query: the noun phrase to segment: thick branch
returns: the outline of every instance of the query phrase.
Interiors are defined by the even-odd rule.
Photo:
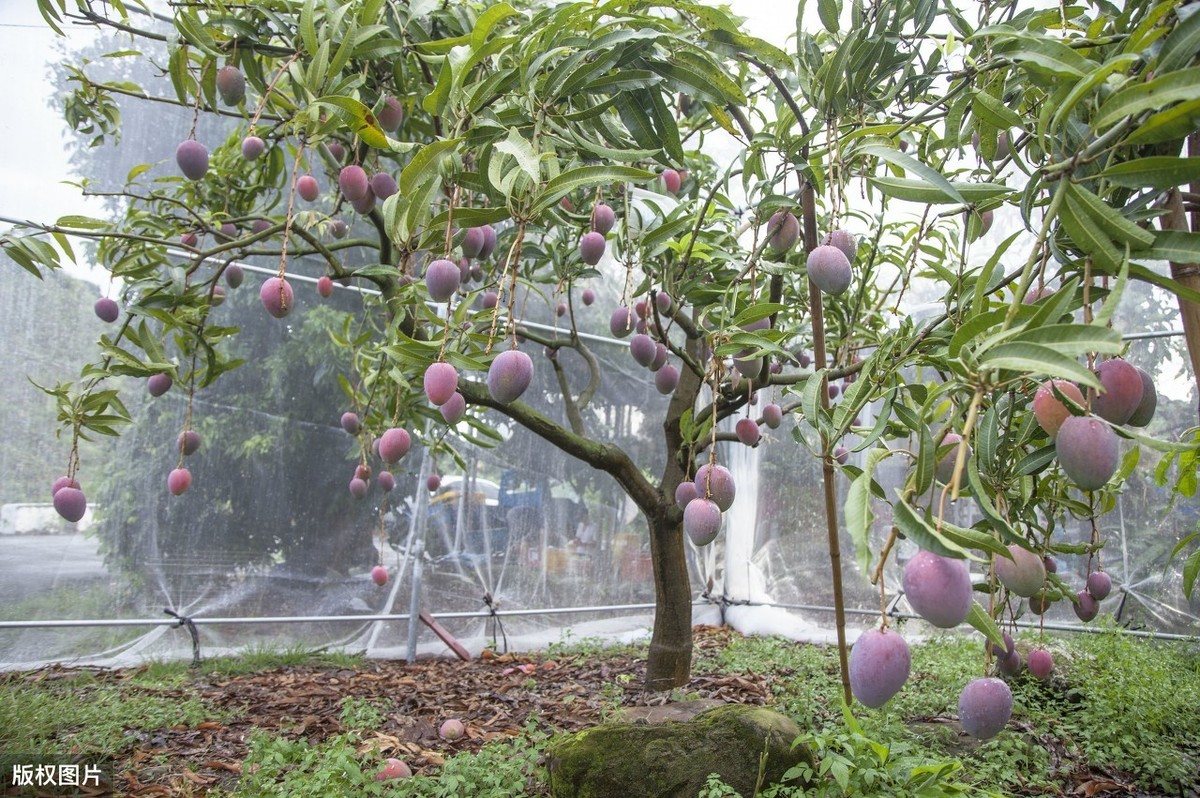
[[[458,387],[468,404],[488,407],[498,411],[566,453],[593,467],[613,476],[640,509],[651,516],[659,503],[660,495],[624,451],[615,446],[598,442],[576,434],[554,422],[525,403],[518,401],[506,404],[496,401],[482,382],[461,379]]]

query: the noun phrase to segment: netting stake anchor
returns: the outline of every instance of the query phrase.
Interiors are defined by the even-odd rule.
[[[198,668],[201,661],[200,654],[198,630],[193,620],[189,617],[181,615],[165,607],[162,612],[179,620],[177,626],[186,626],[192,641],[193,656],[192,660],[191,667]]]

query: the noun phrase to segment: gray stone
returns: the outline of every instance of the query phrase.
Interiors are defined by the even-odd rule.
[[[711,773],[718,773],[724,781],[743,795],[753,795],[759,779],[762,755],[766,751],[762,787],[779,782],[790,768],[804,760],[815,768],[815,758],[806,746],[791,747],[802,730],[790,719],[764,707],[729,705],[705,710],[686,722],[666,721],[655,725],[646,722],[606,724],[558,739],[549,747],[547,756],[551,793],[556,798],[695,798]]]

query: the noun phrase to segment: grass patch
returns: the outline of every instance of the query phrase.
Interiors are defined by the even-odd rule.
[[[805,732],[805,742],[823,754],[815,788],[807,794],[784,786],[765,796],[930,795],[1048,795],[1074,791],[1081,771],[1111,773],[1148,795],[1184,795],[1200,778],[1200,651],[1193,645],[1137,639],[1109,625],[1098,633],[1045,639],[1056,663],[1053,678],[1045,684],[1025,674],[1008,680],[1014,695],[1013,721],[993,740],[978,743],[959,734],[955,725],[959,693],[968,680],[984,673],[983,647],[978,638],[941,634],[912,649],[912,672],[908,683],[883,709],[853,707],[854,716],[843,713],[837,649],[772,638],[729,636],[727,643],[697,647],[694,667],[696,674],[768,674],[774,708],[794,718]],[[199,687],[215,680],[274,669],[317,667],[356,669],[365,666],[362,656],[259,645],[240,656],[207,660],[197,672],[185,662],[151,663],[116,680],[84,671],[34,681],[16,674],[0,677],[0,749],[36,755],[78,754],[117,759],[159,729],[225,719],[198,696]],[[403,696],[359,694],[342,697],[337,707],[340,734],[326,738],[300,738],[285,727],[253,733],[239,782],[214,796],[412,796],[416,798],[544,796],[548,789],[539,763],[551,730],[534,720],[515,737],[492,742],[478,751],[451,755],[435,774],[382,784],[374,779],[387,756],[408,757],[375,732],[404,710]],[[556,644],[549,653],[559,661],[614,662],[613,677],[590,696],[565,696],[563,702],[588,700],[610,718],[640,684],[629,670],[629,657],[645,658],[646,646],[606,646],[587,638]],[[727,787],[713,780],[705,798],[733,797]],[[1022,652],[1041,643],[1034,632],[1017,639]],[[685,687],[674,698],[691,697]]]
[[[249,754],[243,763],[245,776],[234,791],[220,794],[229,798],[337,798],[355,796],[394,796],[398,798],[516,798],[531,794],[544,779],[539,759],[550,736],[531,721],[520,735],[509,740],[493,743],[474,753],[463,753],[448,759],[438,776],[419,775],[407,779],[378,782],[375,776],[385,763],[385,755],[363,744],[359,733],[353,732],[333,737],[316,746],[307,741],[260,734],[251,738]]]
[[[221,720],[224,716],[194,696],[162,695],[132,687],[99,684],[91,674],[83,673],[77,677],[31,684],[0,680],[0,717],[6,720],[0,727],[0,750],[39,756],[61,756],[65,751],[103,759],[117,757],[138,741],[132,734],[178,725],[194,725],[207,720]]]
[[[256,643],[235,656],[223,656],[203,659],[199,668],[193,668],[188,660],[154,661],[137,668],[134,679],[138,684],[154,687],[172,687],[187,683],[196,678],[225,678],[290,667],[339,668],[354,670],[362,668],[367,658],[361,653],[333,652],[310,648],[302,644],[284,647]]]

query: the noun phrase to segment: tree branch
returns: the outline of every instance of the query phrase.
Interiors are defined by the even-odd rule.
[[[563,451],[592,467],[612,475],[643,512],[653,515],[660,501],[660,493],[642,474],[640,470],[624,451],[615,446],[598,442],[574,433],[555,423],[524,402],[516,401],[505,405],[496,401],[483,383],[472,380],[460,380],[458,387],[468,404],[487,407],[496,410]]]

